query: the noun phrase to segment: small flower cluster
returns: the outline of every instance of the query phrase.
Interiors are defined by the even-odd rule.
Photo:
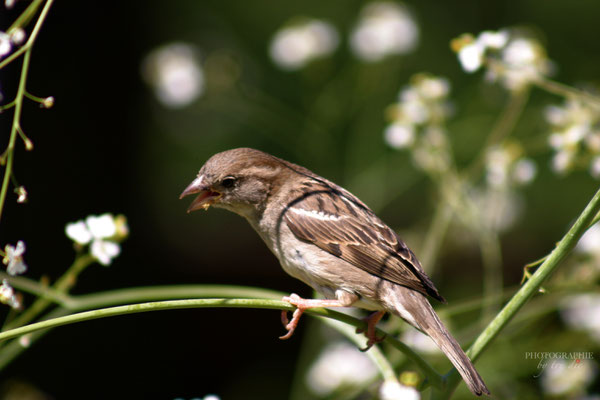
[[[24,43],[26,36],[25,31],[20,28],[16,28],[7,33],[0,31],[0,59],[10,54],[14,46],[19,46]]]
[[[391,55],[405,54],[413,50],[418,43],[419,35],[419,29],[410,12],[400,3],[388,1],[375,1],[369,3],[362,9],[358,20],[351,32],[349,41],[352,52],[361,60],[368,62],[374,62],[379,61]],[[291,71],[301,69],[314,60],[325,57],[333,53],[338,47],[340,41],[338,31],[331,23],[318,19],[296,17],[277,31],[272,38],[269,51],[272,59],[280,68]]]
[[[451,47],[457,54],[462,68],[467,72],[472,73],[484,66],[488,67],[486,76],[489,81],[498,81],[507,89],[513,91],[522,90],[539,77],[548,75],[551,71],[551,63],[547,56],[544,48],[536,39],[506,30],[482,32],[476,37],[470,34],[464,34],[452,40]]]
[[[88,216],[85,220],[81,220],[76,222],[67,224],[65,230],[67,236],[79,246],[85,246],[89,244],[89,251],[101,264],[106,266],[111,264],[113,258],[120,254],[120,247],[119,243],[127,237],[129,232],[126,219],[122,214],[115,217],[111,214],[107,213],[99,216]]]
[[[23,274],[27,270],[27,266],[24,261],[23,257],[26,249],[24,241],[18,241],[15,247],[9,244],[5,245],[3,262],[7,267],[7,273],[12,276]],[[0,286],[0,302],[6,304],[15,309],[21,308],[21,303],[19,298],[10,284],[5,278]]]
[[[486,158],[486,177],[488,185],[496,189],[506,188],[517,185],[524,185],[530,183],[535,177],[537,171],[537,167],[534,161],[523,156],[523,148],[517,141],[508,141],[500,145],[496,145],[487,149]]]
[[[396,149],[411,148],[417,165],[426,170],[438,170],[447,168],[449,161],[449,155],[446,150],[448,145],[443,125],[445,121],[451,113],[452,108],[447,99],[450,91],[449,82],[444,78],[434,76],[429,74],[422,73],[413,76],[410,80],[410,84],[401,90],[398,97],[398,102],[388,107],[387,113],[391,123],[385,128],[384,137],[388,145]]]
[[[575,98],[566,100],[563,106],[552,105],[546,108],[545,117],[553,130],[549,138],[549,143],[555,152],[552,161],[552,169],[559,174],[565,174],[578,166],[587,165],[592,176],[600,179],[600,110]]]
[[[338,34],[334,27],[329,23],[323,20],[308,18],[296,18],[278,31],[273,38],[270,47],[270,55],[277,65],[283,69],[290,70],[296,70],[304,66],[314,60],[325,56],[331,53],[337,48],[339,41]]]

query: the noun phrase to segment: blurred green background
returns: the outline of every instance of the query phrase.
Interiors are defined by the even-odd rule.
[[[15,173],[29,193],[29,203],[19,206],[9,196],[0,235],[1,243],[27,242],[28,277],[57,279],[74,258],[70,242],[63,234],[65,223],[103,212],[124,213],[132,230],[120,257],[108,268],[93,266],[82,276],[74,293],[147,285],[212,283],[260,286],[311,297],[309,288],[287,276],[260,240],[243,219],[221,210],[185,214],[188,203],[177,198],[207,158],[217,152],[236,147],[254,147],[302,165],[350,190],[376,211],[419,254],[436,206],[436,186],[413,165],[409,152],[391,149],[384,141],[385,110],[413,74],[424,71],[449,78],[455,112],[447,124],[458,166],[467,165],[477,154],[509,97],[501,87],[485,83],[481,73],[465,74],[448,43],[462,33],[520,25],[537,34],[555,65],[554,79],[567,84],[598,83],[600,59],[597,20],[600,10],[598,1],[442,2],[426,1],[407,3],[419,28],[419,42],[412,52],[369,63],[357,58],[349,49],[349,36],[366,2],[345,0],[286,2],[261,0],[250,2],[217,1],[55,2],[34,48],[28,89],[37,96],[54,96],[57,104],[49,111],[29,102],[23,111],[22,126],[36,146],[34,152],[16,151]],[[5,386],[23,381],[54,398],[192,398],[215,392],[223,399],[284,399],[303,378],[298,368],[312,359],[306,353],[320,324],[306,317],[295,337],[283,343],[276,338],[283,332],[278,312],[255,310],[215,310],[201,309],[119,317],[58,328],[17,359],[0,377]],[[523,265],[548,254],[599,186],[586,170],[559,177],[551,171],[544,106],[562,103],[560,98],[535,89],[514,131],[538,166],[535,182],[520,190],[523,211],[516,223],[501,236],[504,286],[513,288],[520,282]],[[510,326],[476,364],[496,398],[542,398],[543,393],[535,361],[524,359],[527,351],[592,351],[600,358],[600,345],[583,332],[570,332],[553,307]],[[157,47],[180,41],[195,46],[205,81],[201,96],[185,107],[169,107],[159,102],[143,79],[144,58]],[[269,57],[269,45],[275,33],[296,16],[329,20],[340,36],[336,51],[293,72],[282,69]],[[432,278],[450,305],[478,297],[482,290],[481,257],[474,237],[456,227],[444,244]],[[1,71],[2,90],[9,99],[18,84],[18,63]],[[479,330],[460,331],[461,321],[476,319],[477,311],[454,319],[457,338],[466,347]],[[2,30],[17,17],[27,2],[19,2],[13,10],[0,10]],[[10,114],[0,115],[3,138],[7,138]],[[582,393],[599,393],[598,376]],[[450,363],[435,355],[435,365],[445,372]],[[457,396],[469,396],[462,384]]]

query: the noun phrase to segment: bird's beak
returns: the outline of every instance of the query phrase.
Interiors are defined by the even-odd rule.
[[[186,196],[193,194],[199,194],[190,205],[187,210],[188,213],[202,208],[202,209],[206,210],[221,197],[221,193],[212,190],[209,185],[204,183],[204,176],[200,175],[189,185],[186,188],[181,194],[179,198],[181,199]]]

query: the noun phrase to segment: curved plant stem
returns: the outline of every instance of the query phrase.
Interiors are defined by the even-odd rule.
[[[88,254],[84,254],[77,257],[75,261],[63,276],[59,279],[48,293],[54,294],[54,298],[39,297],[26,311],[14,320],[7,323],[4,329],[9,329],[23,325],[31,321],[43,312],[53,301],[57,299],[57,295],[63,294],[67,293],[76,282],[78,276],[86,267],[95,262],[95,258]],[[10,277],[8,281],[13,282],[13,281]]]
[[[576,221],[566,234],[537,270],[488,325],[476,340],[467,353],[475,361],[493,340],[530,298],[536,294],[545,280],[551,275],[574,247],[593,221],[600,209],[600,190],[598,190]],[[446,375],[447,381],[447,386],[441,398],[449,398],[459,382],[460,378],[457,370],[453,369]]]
[[[0,333],[0,341],[11,339],[42,330],[85,321],[113,316],[136,313],[173,309],[198,308],[253,308],[287,310],[291,311],[296,309],[288,303],[279,300],[261,299],[217,298],[215,299],[197,299],[175,300],[141,303],[105,308],[57,317],[4,331]],[[378,336],[386,336],[385,341],[401,351],[422,370],[428,381],[435,385],[441,385],[441,376],[423,359],[410,348],[378,328]],[[342,313],[327,309],[316,308],[305,311],[309,314],[335,319],[356,327],[366,328],[365,322],[361,320]]]

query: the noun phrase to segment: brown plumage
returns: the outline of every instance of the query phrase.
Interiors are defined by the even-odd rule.
[[[302,167],[254,149],[240,148],[219,153],[210,158],[201,169],[197,177],[180,195],[199,194],[190,206],[188,212],[212,206],[228,209],[246,218],[278,259],[286,272],[308,284],[324,296],[326,300],[308,300],[292,295],[283,299],[298,307],[291,322],[284,316],[284,322],[289,332],[281,338],[290,338],[304,309],[314,307],[355,306],[379,312],[370,321],[367,333],[369,346],[380,340],[374,336],[374,325],[385,311],[395,314],[430,336],[455,366],[473,393],[477,395],[489,394],[489,390],[464,352],[442,323],[428,301],[426,295],[445,302],[413,253],[392,229],[386,225],[363,203],[348,191]]]

